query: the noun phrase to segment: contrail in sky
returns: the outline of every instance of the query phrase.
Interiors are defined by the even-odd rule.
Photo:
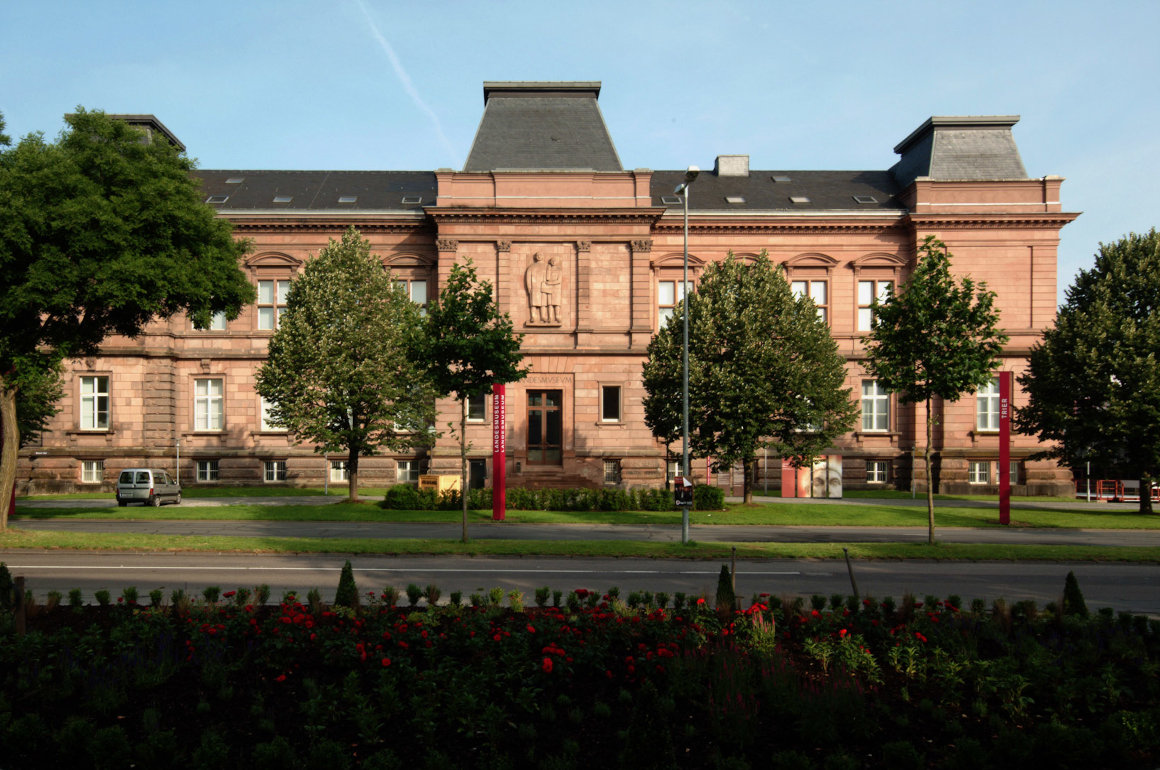
[[[448,139],[443,130],[438,116],[422,99],[389,42],[380,31],[363,0],[355,0],[366,19],[371,32],[387,56],[397,77],[408,94],[416,105],[429,116],[440,140],[451,158],[457,158],[457,153]]]

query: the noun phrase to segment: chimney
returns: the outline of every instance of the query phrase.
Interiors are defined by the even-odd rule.
[[[749,177],[749,156],[746,154],[736,154],[734,155],[718,155],[716,159],[715,168],[716,175],[720,177]]]

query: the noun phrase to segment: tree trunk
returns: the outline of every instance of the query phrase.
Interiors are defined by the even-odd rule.
[[[348,502],[358,502],[358,466],[359,456],[357,448],[352,445],[349,450],[347,462],[348,484]]]
[[[932,546],[935,542],[934,505],[933,478],[931,463],[932,426],[931,415],[931,399],[929,395],[925,400],[926,422],[926,443],[923,454],[927,481],[928,527],[928,543]]]
[[[755,472],[755,459],[746,458],[743,464],[743,502],[750,505],[753,501],[753,496],[751,480],[751,474]]]
[[[462,543],[469,542],[467,520],[468,520],[467,455],[466,427],[467,409],[467,397],[463,396],[460,400],[461,408],[460,441],[461,481],[460,493],[462,508]]]
[[[1145,477],[1140,479],[1139,484],[1140,496],[1138,512],[1143,515],[1152,515],[1153,511],[1151,495],[1153,484],[1151,477]]]
[[[20,439],[16,413],[16,393],[0,376],[0,532],[7,529],[13,492]]]

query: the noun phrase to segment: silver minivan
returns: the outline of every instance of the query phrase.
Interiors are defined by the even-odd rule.
[[[171,502],[178,505],[181,501],[181,487],[164,469],[132,468],[121,471],[116,488],[116,498],[119,506],[125,506],[131,502],[140,502],[146,505],[159,506],[164,502]]]

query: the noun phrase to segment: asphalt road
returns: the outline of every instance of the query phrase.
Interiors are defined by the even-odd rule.
[[[162,588],[166,596],[177,587],[198,595],[205,586],[220,586],[222,590],[268,584],[275,600],[291,589],[302,595],[317,587],[328,601],[333,597],[345,556],[332,554],[272,555],[197,553],[100,553],[63,551],[41,552],[12,551],[0,555],[14,575],[24,575],[29,589],[42,600],[48,591],[66,592],[77,587],[91,603],[94,591],[105,587],[116,597],[124,586],[136,586],[143,599],[153,588]],[[472,592],[485,592],[494,585],[523,592],[526,603],[532,603],[536,586],[546,586],[565,591],[581,587],[602,591],[617,585],[624,596],[635,590],[713,596],[722,561],[583,558],[431,557],[355,556],[350,558],[361,591],[378,591],[389,584],[403,590],[408,583],[439,585],[445,601],[451,591],[462,591],[465,602]],[[958,594],[966,603],[975,598],[1017,600],[1032,599],[1041,605],[1060,599],[1067,571],[1075,572],[1090,608],[1106,607],[1160,617],[1160,565],[894,561],[865,561],[852,564],[860,594],[900,599],[908,591],[918,596]],[[852,594],[850,577],[843,561],[779,560],[738,560],[736,589],[745,597],[764,592],[779,596]]]

